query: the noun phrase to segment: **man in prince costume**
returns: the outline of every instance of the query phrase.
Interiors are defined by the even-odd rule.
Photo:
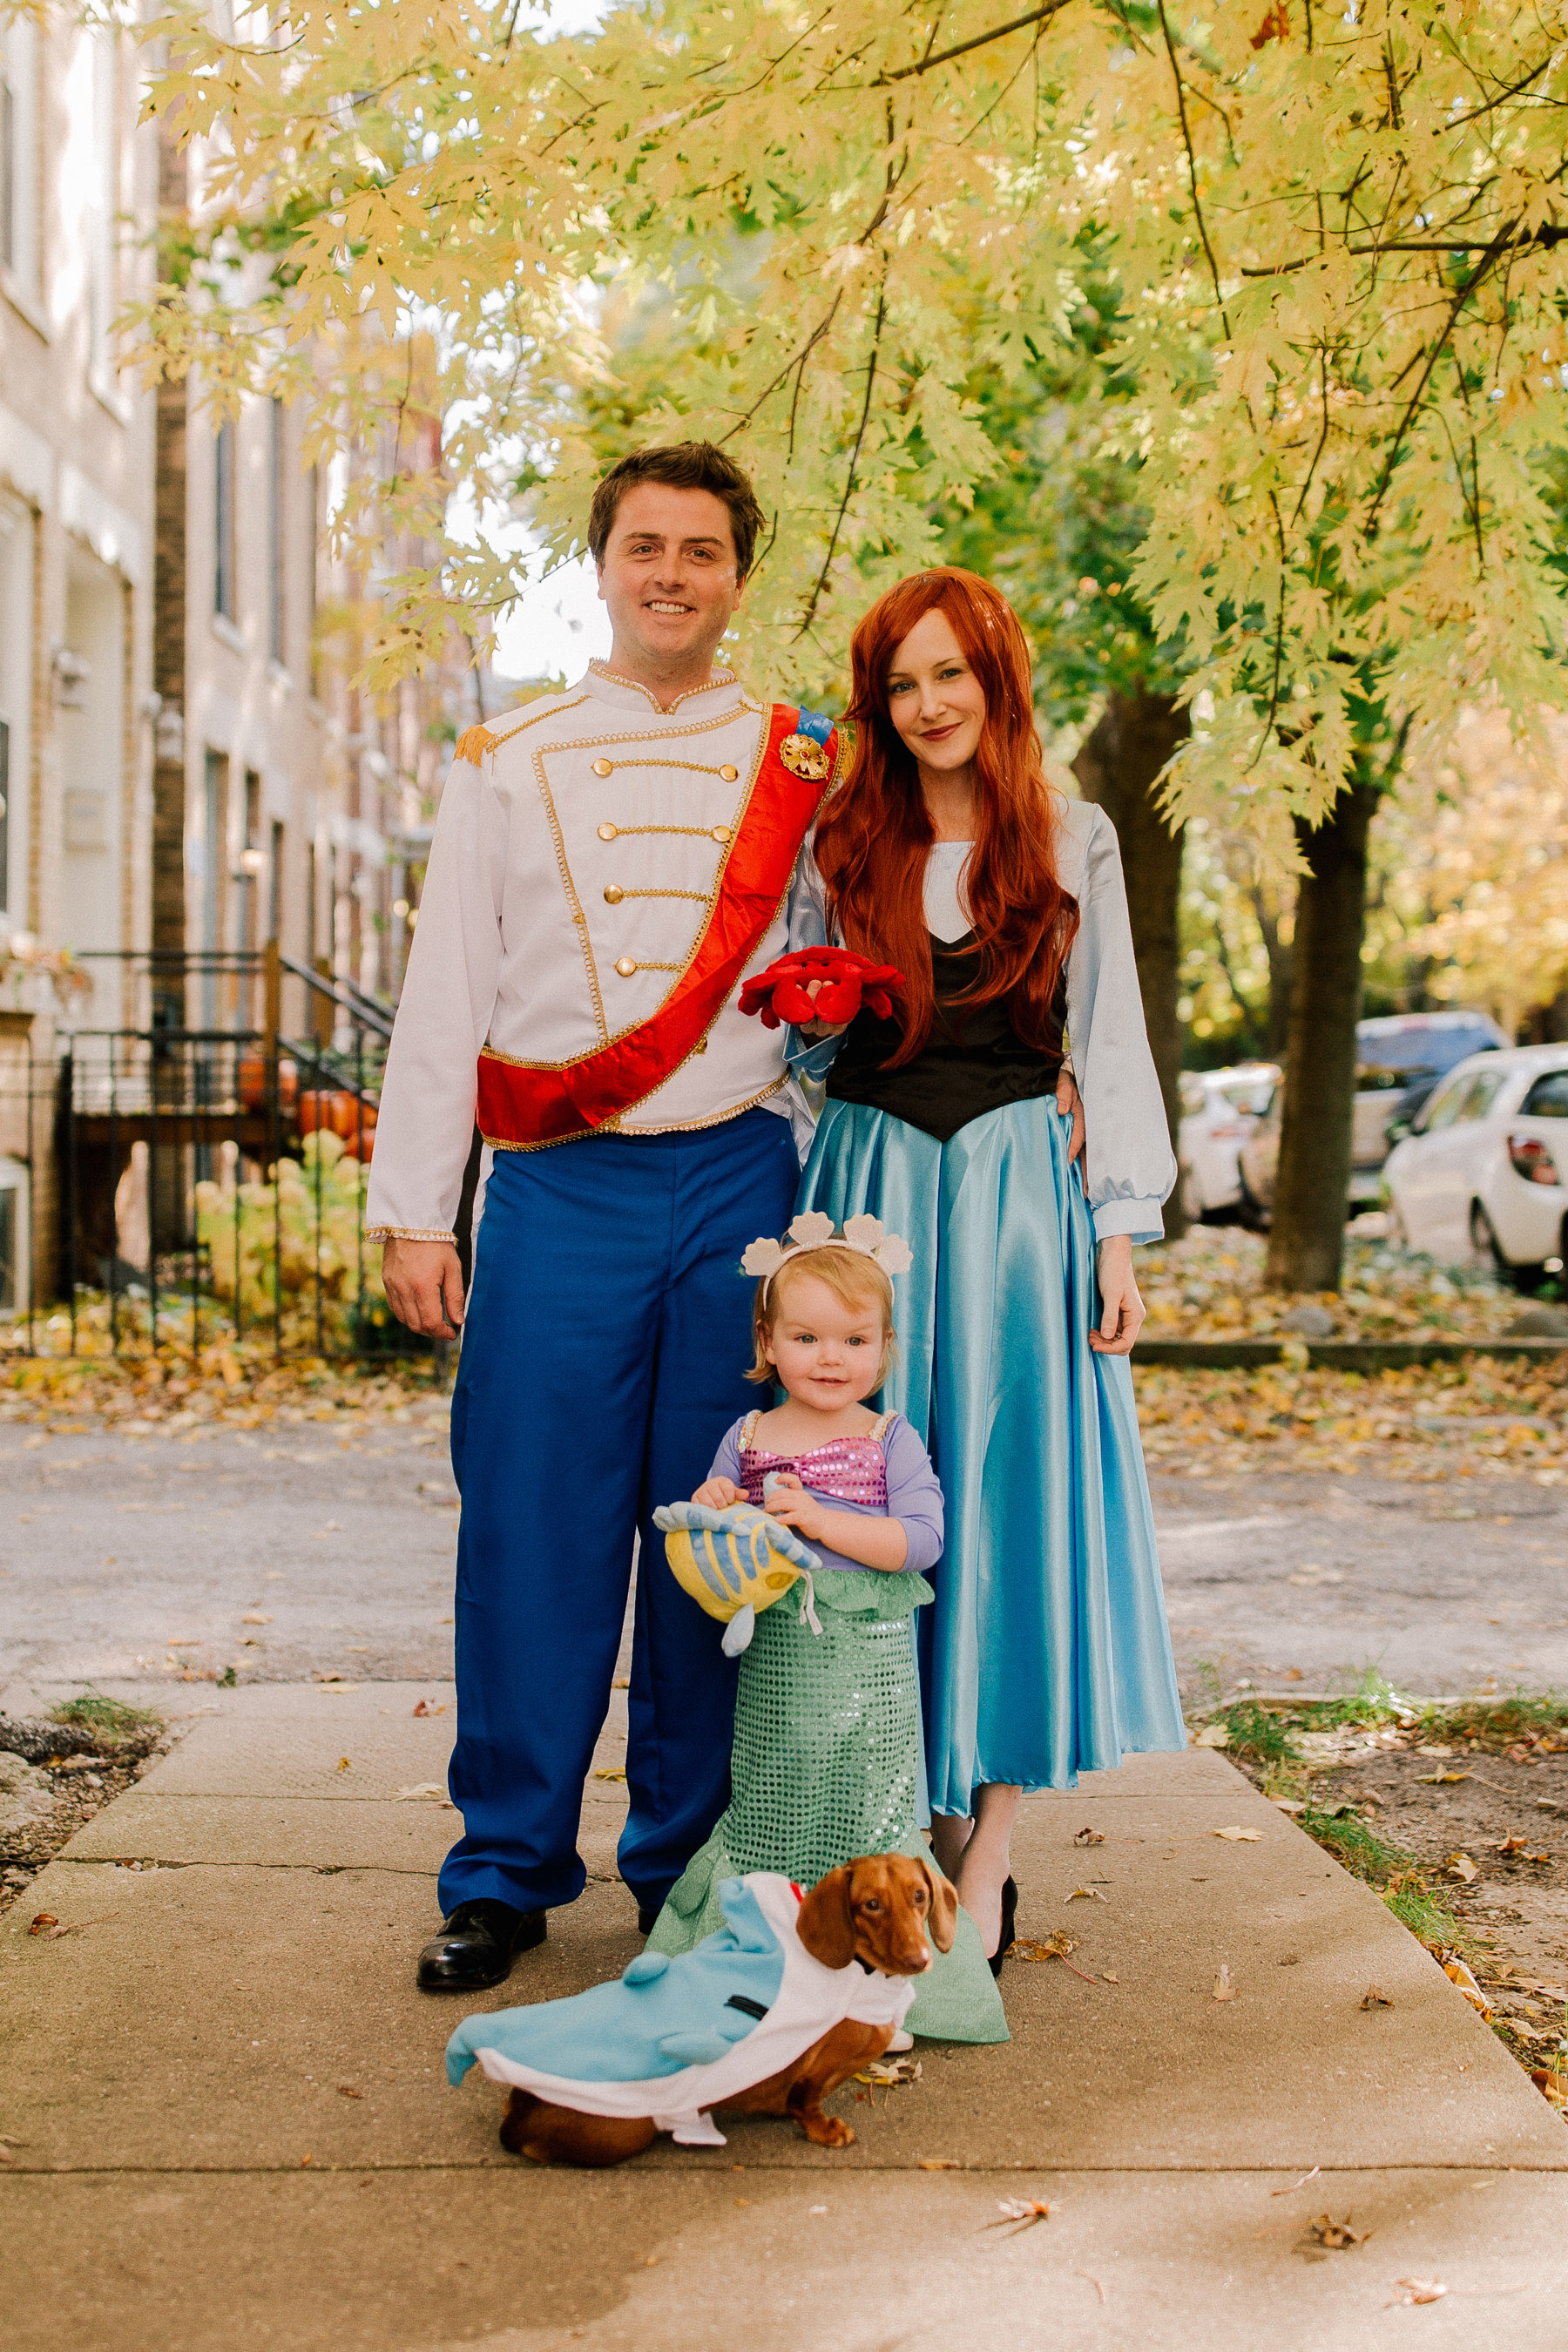
[[[653,1507],[694,1490],[747,1397],[749,1290],[736,1272],[746,1244],[788,1224],[810,1116],[783,1058],[783,1034],[739,1013],[740,989],[783,951],[799,849],[834,779],[837,741],[828,722],[787,706],[760,706],[714,658],[744,589],[763,518],[746,476],[715,446],[687,443],[629,456],[598,485],[587,532],[614,630],[611,654],[579,680],[463,736],[446,785],[385,1075],[370,1189],[369,1233],[384,1241],[388,1300],[410,1328],[438,1336],[467,1321],[452,1412],[452,1459],[462,1497],[456,1598],[458,1734],[449,1785],[465,1826],[440,1874],[443,1930],[420,1957],[421,1986],[468,1992],[499,1981],[585,1883],[576,1842],[582,1788],[608,1704],[637,1533],[656,1571],[637,1582],[621,1870],[647,1926],[726,1803],[735,1673],[715,1624],[664,1570]],[[464,1300],[454,1223],[475,1124],[483,1139],[471,1295]]]

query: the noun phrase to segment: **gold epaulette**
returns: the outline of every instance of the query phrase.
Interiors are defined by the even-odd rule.
[[[455,758],[478,767],[488,755],[497,748],[497,740],[485,725],[477,724],[468,729],[458,737],[455,748]]]

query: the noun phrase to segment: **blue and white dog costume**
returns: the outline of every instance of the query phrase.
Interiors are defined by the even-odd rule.
[[[728,1926],[676,1958],[647,1951],[634,1958],[619,1979],[573,1997],[470,2018],[456,2030],[447,2048],[448,2079],[458,2085],[476,2061],[489,2079],[528,2090],[542,2100],[584,2114],[628,2119],[648,2117],[682,2145],[722,2147],[711,2112],[791,2065],[846,2018],[897,2032],[914,1998],[918,1979],[888,1977],[853,1959],[842,1969],[830,1969],[807,1951],[796,1932],[801,1893],[790,1881],[772,1873],[754,1873],[725,1882],[718,1895]]]

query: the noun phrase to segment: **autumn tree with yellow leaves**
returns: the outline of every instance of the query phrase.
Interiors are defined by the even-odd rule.
[[[1165,1],[658,0],[611,9],[591,37],[554,39],[520,24],[515,0],[300,4],[215,32],[201,11],[165,16],[155,105],[202,149],[199,252],[140,322],[156,365],[195,370],[215,397],[276,391],[310,403],[318,452],[363,437],[387,387],[331,361],[374,314],[388,341],[410,317],[439,321],[447,465],[503,496],[526,467],[535,518],[563,555],[581,543],[592,455],[578,402],[608,376],[594,289],[662,285],[685,324],[679,385],[640,422],[647,437],[706,435],[748,463],[769,518],[741,650],[781,688],[830,695],[854,616],[888,580],[932,558],[940,527],[998,462],[970,390],[978,368],[1005,386],[1071,329],[1090,278],[1119,291],[1110,362],[1135,378],[1119,438],[1149,520],[1129,579],[1163,638],[1182,644],[1192,728],[1163,779],[1171,812],[1221,811],[1302,872],[1274,1276],[1306,1287],[1337,1282],[1349,1139],[1367,820],[1413,727],[1475,705],[1529,714],[1557,692],[1563,630],[1541,467],[1564,435],[1561,266],[1568,58],[1563,0],[1525,13],[1489,0],[1257,0],[1201,17]],[[405,667],[516,593],[508,557],[482,545],[395,583],[380,668]],[[416,527],[427,524],[446,484],[396,470],[374,494]],[[247,247],[276,257],[259,291],[234,266]]]

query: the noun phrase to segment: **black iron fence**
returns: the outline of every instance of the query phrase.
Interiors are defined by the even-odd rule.
[[[42,1315],[49,1351],[90,1354],[264,1347],[278,1356],[359,1357],[428,1349],[392,1318],[380,1282],[380,1247],[364,1243],[365,1203],[392,1008],[341,978],[293,961],[272,945],[255,953],[96,958],[125,1024],[64,1033],[53,1077],[52,1169],[58,1241],[51,1304],[29,1312],[26,1345],[36,1347]]]

